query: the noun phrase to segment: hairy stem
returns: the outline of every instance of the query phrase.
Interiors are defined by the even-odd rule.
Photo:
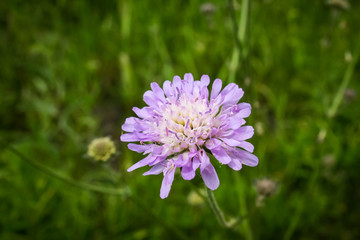
[[[209,188],[205,187],[210,207],[216,216],[218,220],[218,221],[222,227],[224,227],[228,228],[229,226],[229,225],[225,219],[224,215],[222,211],[218,205],[213,193]]]

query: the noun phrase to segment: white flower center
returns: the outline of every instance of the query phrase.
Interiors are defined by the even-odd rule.
[[[154,124],[155,130],[161,137],[161,143],[168,146],[171,152],[177,152],[197,146],[203,145],[206,139],[208,139],[211,133],[213,127],[216,127],[216,120],[214,119],[220,108],[211,103],[206,99],[193,98],[193,96],[185,94],[180,94],[176,97],[167,98],[168,103],[161,106],[162,111],[159,115],[158,122]]]

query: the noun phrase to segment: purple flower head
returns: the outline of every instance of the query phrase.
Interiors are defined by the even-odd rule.
[[[243,165],[254,166],[258,165],[258,158],[252,154],[254,148],[252,144],[246,141],[254,135],[254,129],[250,126],[242,126],[246,123],[244,119],[251,114],[251,106],[247,103],[238,103],[245,92],[232,82],[221,91],[223,81],[216,79],[213,83],[210,95],[208,88],[210,81],[208,75],[203,75],[199,81],[194,81],[192,74],[187,73],[182,81],[178,75],[174,77],[172,82],[165,81],[162,88],[155,82],[151,83],[151,90],[144,93],[143,98],[147,106],[141,109],[134,106],[133,110],[138,117],[127,118],[121,129],[129,133],[122,134],[121,141],[128,142],[140,142],[140,144],[128,143],[129,149],[144,154],[149,154],[145,158],[136,163],[127,170],[131,171],[147,165],[153,167],[142,175],[163,174],[164,176],[160,192],[160,198],[166,198],[170,191],[176,168],[180,168],[182,177],[186,180],[192,180],[195,176],[195,172],[200,166],[200,173],[207,187],[212,190],[217,189],[220,182],[214,167],[211,163],[207,152],[212,154],[220,163],[225,164],[237,171],[241,169]]]

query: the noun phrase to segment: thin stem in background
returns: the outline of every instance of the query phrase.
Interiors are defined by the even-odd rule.
[[[360,53],[359,49],[357,49],[356,54],[353,59],[349,63],[346,69],[341,83],[332,103],[327,113],[328,120],[324,122],[323,126],[320,131],[318,135],[318,142],[322,143],[325,139],[327,135],[328,129],[330,127],[330,123],[333,118],[337,113],[344,96],[344,93],[349,84],[355,69],[356,64]],[[305,207],[304,205],[304,201],[300,201],[300,202],[295,210],[294,216],[289,224],[289,226],[286,231],[283,239],[287,240],[291,239],[295,231],[298,224],[301,220],[301,216],[303,212]],[[312,175],[309,181],[307,191],[305,195],[316,191],[314,187],[319,175],[320,162],[318,160],[315,170]]]
[[[233,0],[229,0],[229,6],[230,16],[232,21],[235,40],[235,46],[232,57],[230,62],[229,71],[229,82],[235,82],[236,78],[236,74],[240,64],[242,72],[242,77],[247,75],[245,54],[246,44],[245,46],[246,34],[248,31],[249,12],[250,6],[250,0],[242,0],[241,9],[241,14],[239,24],[237,23],[235,11],[234,4]]]
[[[355,68],[360,52],[357,48],[356,54],[348,65],[346,69],[341,83],[332,103],[327,113],[327,116],[330,121],[337,113],[344,96],[344,93],[349,84],[354,72]],[[318,136],[318,142],[322,143],[325,140],[327,133],[329,125],[329,121],[326,121],[322,128],[320,130]]]
[[[233,0],[229,0],[229,4],[230,14],[233,25],[233,29],[235,38],[236,38],[235,42],[236,44],[233,53],[229,68],[229,82],[236,82],[236,76],[239,65],[239,62],[242,72],[241,76],[247,77],[246,60],[246,43],[247,35],[246,35],[249,31],[250,0],[242,0],[241,7],[241,14],[238,26],[236,19],[234,4]],[[246,208],[246,201],[244,193],[244,189],[242,187],[237,191],[240,192],[238,195],[240,203],[240,216],[248,216],[248,212]],[[249,219],[242,221],[241,220],[243,229],[247,238],[252,240],[252,232],[250,226]],[[237,177],[238,184],[240,182]],[[238,186],[242,184],[241,182]]]
[[[242,49],[242,44],[238,35],[239,29],[236,18],[236,14],[235,12],[233,0],[229,0],[228,3],[230,15],[232,21],[233,31],[234,39],[236,47],[239,49],[240,53],[240,57],[241,57]]]
[[[346,89],[348,86],[353,74],[357,60],[359,54],[357,51],[356,55],[351,61],[348,66],[344,75],[340,86],[336,94],[332,104],[328,112],[328,117],[331,118],[335,116],[341,103],[344,96],[344,93]]]
[[[46,174],[51,177],[83,190],[85,190],[105,194],[112,195],[125,196],[146,212],[153,217],[159,221],[162,226],[171,231],[180,239],[189,239],[183,232],[178,229],[167,222],[163,220],[163,218],[150,207],[146,206],[146,204],[141,200],[130,194],[130,192],[123,189],[107,188],[100,186],[96,186],[89,184],[77,181],[73,179],[63,175],[52,169],[43,165],[40,163],[24,156],[23,154],[13,147],[6,141],[0,138],[0,143],[2,143],[5,149],[9,150],[15,155],[33,167]]]
[[[50,168],[45,166],[38,162],[26,157],[20,152],[5,141],[1,139],[0,140],[0,141],[5,147],[9,150],[15,155],[26,162],[33,167],[41,171],[51,177],[59,180],[75,187],[90,191],[95,192],[112,195],[118,195],[123,196],[124,194],[124,189],[105,188],[101,186],[97,186],[77,181],[73,179],[63,175],[54,170]]]

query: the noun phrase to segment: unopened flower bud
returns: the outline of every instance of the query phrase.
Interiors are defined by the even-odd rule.
[[[93,140],[92,141],[89,145],[87,154],[91,157],[95,159],[97,161],[107,161],[116,151],[114,142],[108,137],[103,137],[101,138],[97,138]]]
[[[201,13],[208,15],[210,15],[216,12],[217,11],[217,7],[214,4],[210,3],[205,3],[201,5],[200,8]]]
[[[345,89],[344,93],[344,97],[346,102],[349,103],[355,99],[357,95],[357,94],[356,90],[352,89]]]
[[[266,197],[269,197],[275,194],[278,188],[278,184],[270,179],[264,178],[265,179],[257,180],[255,183],[255,187],[258,194],[259,195]]]

